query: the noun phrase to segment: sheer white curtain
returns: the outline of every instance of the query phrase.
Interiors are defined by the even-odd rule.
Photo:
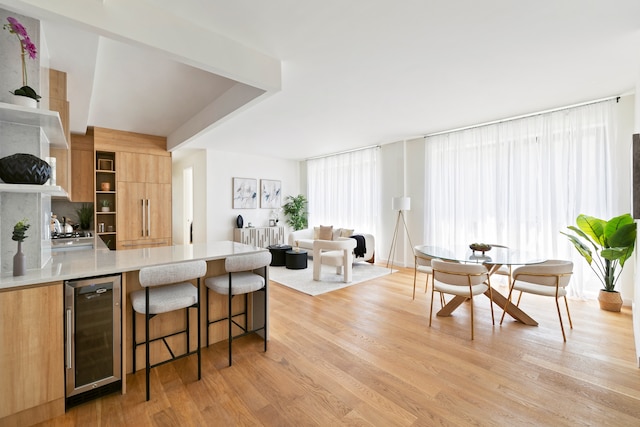
[[[371,148],[315,159],[307,160],[307,167],[309,226],[332,225],[335,227],[352,228],[361,232],[367,232],[376,235],[377,214],[379,205],[379,148]]]
[[[623,213],[614,204],[614,175],[610,148],[615,136],[614,100],[588,105],[426,138],[425,209],[426,213],[424,241],[434,245],[467,245],[474,242],[497,243],[528,251],[548,259],[558,258],[574,260],[574,276],[571,282],[571,291],[574,296],[591,298],[601,286],[587,265],[560,231],[566,231],[567,225],[573,225],[578,214],[582,213],[605,218]]]

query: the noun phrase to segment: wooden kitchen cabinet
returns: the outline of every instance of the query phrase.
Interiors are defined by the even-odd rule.
[[[164,155],[164,156],[149,154],[126,152],[118,152],[118,163],[120,167],[118,181],[129,182],[162,183],[170,184],[172,179],[171,157]]]
[[[148,246],[161,246],[171,244],[171,184],[159,184],[140,182],[118,182],[117,203],[119,214],[117,218],[118,242],[118,248],[136,248]]]
[[[49,69],[49,110],[58,112],[63,129],[63,132],[67,140],[70,141],[69,119],[69,103],[67,100],[67,82],[66,73],[53,69]],[[56,185],[62,187],[70,196],[72,190],[71,171],[72,165],[71,150],[68,148],[50,148],[50,157],[56,158],[55,173]]]
[[[116,249],[126,249],[172,245],[172,197],[171,193],[172,169],[171,155],[166,149],[166,138],[155,136],[95,127],[94,132],[94,145],[97,152],[102,150],[114,153],[113,164],[114,172],[113,176],[112,191],[117,212],[113,214],[112,219],[115,223],[113,236]]]
[[[90,203],[94,202],[94,157],[93,134],[90,128],[86,135],[71,134],[71,185],[70,200],[73,202],[85,202]]]
[[[31,288],[0,292],[0,317],[4,327],[0,328],[0,370],[2,377],[0,384],[0,425],[13,426],[32,425],[63,414],[65,410],[64,361],[64,335],[62,310],[63,292],[62,281]]]

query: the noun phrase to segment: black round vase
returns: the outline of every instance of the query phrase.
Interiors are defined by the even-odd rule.
[[[0,177],[5,183],[16,184],[31,184],[42,185],[51,177],[51,168],[49,164],[43,160],[31,154],[18,153],[0,159]]]
[[[236,219],[236,224],[237,228],[243,228],[243,217],[240,215],[238,215]]]

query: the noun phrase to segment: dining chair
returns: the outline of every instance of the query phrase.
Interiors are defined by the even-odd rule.
[[[146,383],[146,401],[150,400],[150,369],[170,361],[197,353],[198,365],[198,380],[201,379],[200,307],[199,299],[200,289],[200,278],[204,276],[207,268],[205,261],[189,261],[174,264],[146,267],[139,270],[139,283],[144,289],[130,293],[130,298],[133,310],[132,317],[133,345],[133,372],[137,370],[136,361],[136,350],[138,346],[145,345],[146,354],[145,359]],[[168,333],[154,338],[150,338],[150,320],[157,315],[181,309],[185,309],[186,316],[184,329]],[[150,343],[161,340],[163,342],[172,358],[154,364],[150,363]],[[197,308],[197,350],[190,350],[190,323],[189,308]],[[186,344],[185,352],[176,356],[166,338],[179,334],[185,334]],[[136,313],[143,314],[145,318],[145,341],[137,342],[136,329]],[[197,287],[191,282],[197,278]]]
[[[429,279],[430,277],[433,278],[433,270],[431,266],[431,261],[433,258],[416,252],[414,256],[414,272],[413,291],[413,295],[412,299],[415,300],[415,296],[417,279],[417,272],[426,273],[425,290],[424,289],[425,295],[428,291]],[[441,306],[442,308],[445,304],[444,294],[440,293],[440,300]]]
[[[211,324],[223,321],[228,321],[228,352],[229,366],[232,366],[232,341],[252,333],[262,332],[264,340],[264,351],[267,352],[267,307],[268,295],[267,291],[268,283],[267,277],[268,266],[273,258],[269,251],[254,253],[232,255],[225,259],[225,274],[207,278],[205,282],[207,290],[206,325],[206,336],[207,346],[209,346],[209,329]],[[259,319],[254,318],[253,322],[257,323],[250,329],[248,323],[248,293],[263,292],[263,309],[264,315],[262,325],[258,324]],[[226,315],[215,320],[210,320],[209,291],[227,296],[228,308]],[[237,295],[244,295],[244,312],[233,314],[232,305],[232,298]],[[242,330],[239,334],[233,335],[233,325]],[[244,324],[237,322],[234,318],[244,316]]]
[[[425,290],[425,294],[428,290],[429,278],[433,275],[433,270],[431,266],[431,262],[432,258],[422,255],[416,253],[414,257],[414,270],[413,293],[413,298],[415,301],[415,296],[417,277],[417,272],[426,273]]]
[[[555,298],[557,311],[560,323],[563,339],[566,343],[566,337],[564,329],[562,317],[558,300],[561,296],[564,299],[571,330],[573,328],[567,299],[566,297],[567,293],[566,288],[569,283],[573,270],[573,262],[564,260],[548,260],[538,264],[517,267],[513,272],[513,279],[501,319],[500,324],[502,325],[509,304],[511,304],[512,293],[515,289],[521,292],[516,303],[518,307],[523,293],[528,293]]]
[[[471,329],[471,339],[474,340],[474,310],[473,297],[489,291],[489,295],[492,320],[492,324],[495,324],[493,308],[493,299],[491,290],[490,279],[488,272],[485,266],[481,264],[466,264],[462,263],[446,262],[440,259],[432,259],[431,264],[433,271],[433,281],[429,323],[430,327],[432,322],[433,302],[435,291],[463,297],[467,297],[470,301]]]

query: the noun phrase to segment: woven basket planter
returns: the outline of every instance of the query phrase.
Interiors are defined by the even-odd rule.
[[[16,184],[32,184],[41,185],[47,182],[51,175],[51,168],[49,164],[43,160],[31,154],[18,153],[0,159],[0,177],[5,183]]]
[[[612,292],[609,292],[601,289],[599,293],[598,299],[600,307],[603,310],[616,312],[620,312],[623,304],[623,301],[620,293],[616,291]]]

